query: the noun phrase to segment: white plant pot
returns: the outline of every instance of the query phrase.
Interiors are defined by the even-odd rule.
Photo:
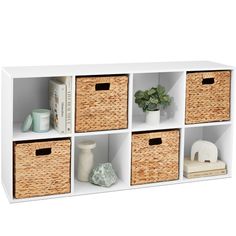
[[[147,111],[146,114],[146,123],[151,126],[156,126],[160,124],[160,110],[156,110],[158,111]]]

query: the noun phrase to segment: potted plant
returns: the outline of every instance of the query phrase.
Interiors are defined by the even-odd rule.
[[[156,87],[152,87],[151,89],[142,91],[140,90],[135,93],[135,104],[136,102],[141,109],[146,113],[146,123],[150,125],[156,125],[160,123],[160,109],[163,108],[167,107],[171,102],[171,97],[167,94],[165,89],[163,86],[159,85]]]

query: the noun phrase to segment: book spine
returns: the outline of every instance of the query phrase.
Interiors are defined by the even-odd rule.
[[[66,103],[66,108],[67,112],[66,117],[66,131],[67,133],[71,133],[72,126],[71,123],[71,109],[72,103],[71,105],[72,101],[72,82],[70,77],[67,78],[66,89],[67,91],[66,96],[67,94]]]
[[[53,128],[56,129],[56,125],[54,121],[55,119],[55,87],[51,80],[49,82],[49,90],[48,88],[49,96],[49,107],[51,112],[50,117],[50,122]]]
[[[51,123],[54,129],[58,131],[60,133],[65,133],[65,85],[63,84],[58,84],[56,81],[50,80],[49,85],[49,103],[51,111]]]
[[[63,86],[60,86],[59,93],[59,108],[60,106],[59,113],[60,118],[59,121],[59,127],[60,133],[65,133],[66,129],[65,128],[66,117],[64,116],[66,116],[65,105],[65,98],[66,100],[65,94],[66,92],[65,85],[61,85]]]

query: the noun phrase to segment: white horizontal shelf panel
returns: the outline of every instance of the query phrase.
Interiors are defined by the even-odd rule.
[[[132,189],[147,188],[151,187],[155,187],[169,185],[178,184],[182,183],[181,182],[180,178],[179,180],[167,181],[152,183],[147,183],[145,184],[133,185],[129,187]]]
[[[21,199],[12,199],[14,200],[9,199],[10,202],[14,202],[14,203],[30,201],[41,200],[51,199],[64,197],[68,197],[80,195],[92,194],[110,192],[118,191],[123,190],[137,189],[154,187],[170,185],[177,184],[195,182],[213,180],[229,178],[231,177],[228,173],[227,175],[223,175],[208,177],[196,178],[192,179],[188,179],[184,177],[183,178],[182,180],[169,181],[154,183],[145,184],[139,185],[129,186],[120,180],[118,180],[116,184],[115,184],[110,187],[103,187],[94,185],[88,182],[80,182],[75,179],[74,182],[75,187],[74,192],[66,194],[51,195],[47,196],[29,198]]]
[[[224,65],[217,63],[206,61],[179,61],[177,62],[164,62],[142,63],[136,63],[114,64],[107,64],[85,65],[69,65],[47,66],[38,66],[16,67],[7,67],[3,68],[12,78],[33,77],[56,76],[82,75],[108,74],[133,73],[140,73],[163,72],[191,71],[208,70],[221,70],[232,69],[232,67]]]
[[[189,179],[185,177],[183,177],[182,183],[188,183],[202,181],[213,180],[220,179],[229,178],[232,176],[229,174],[225,174],[227,175],[222,175],[214,176],[206,177],[194,178],[190,179],[192,178]]]
[[[122,182],[119,178],[115,184],[109,187],[104,187],[95,185],[88,182],[81,182],[75,179],[74,188],[74,195],[90,194],[95,193],[99,193],[115,191],[128,189],[130,187],[123,182]]]
[[[161,120],[160,124],[155,126],[151,126],[145,123],[145,117],[141,116],[134,116],[133,118],[132,131],[135,132],[143,131],[158,130],[171,129],[180,128],[182,127],[181,123],[177,121],[174,119]]]
[[[223,121],[221,122],[211,122],[205,123],[193,124],[185,125],[185,129],[186,128],[202,127],[217,126],[226,125],[230,125],[233,123],[230,121]]]
[[[128,133],[131,131],[128,129],[121,129],[119,130],[110,130],[100,131],[88,132],[78,133],[74,133],[74,136],[77,137],[89,136],[100,135],[113,134],[117,134]]]
[[[71,135],[69,134],[61,134],[56,131],[56,130],[51,128],[48,132],[41,133],[31,132],[33,131],[23,132],[21,130],[21,124],[17,123],[15,123],[13,127],[13,141],[21,141],[30,140],[45,139],[62,138],[67,137],[71,137]]]
[[[14,198],[13,200],[9,199],[9,202],[14,203],[19,203],[23,202],[34,201],[45,200],[58,198],[69,197],[73,196],[72,193],[67,193],[65,194],[60,194],[50,195],[35,197],[30,198],[16,199]]]

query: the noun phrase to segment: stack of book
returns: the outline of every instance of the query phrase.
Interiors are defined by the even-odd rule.
[[[192,178],[207,177],[219,175],[223,175],[227,174],[226,165],[223,161],[219,160],[218,160],[215,162],[200,162],[196,160],[193,161],[189,158],[185,158],[184,163],[184,176],[187,178]]]
[[[58,131],[60,133],[71,133],[72,126],[71,121],[71,110],[72,88],[72,82],[71,77],[62,77],[58,78],[54,78],[49,80],[49,104],[51,112],[51,123],[54,129]]]

